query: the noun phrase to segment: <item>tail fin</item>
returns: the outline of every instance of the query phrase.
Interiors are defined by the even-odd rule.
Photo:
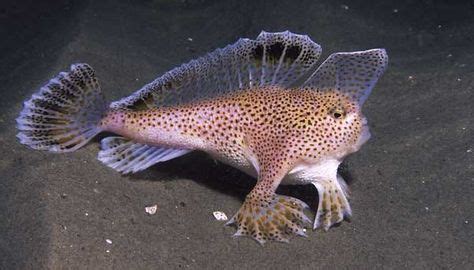
[[[28,100],[24,104],[24,108],[17,119],[18,137],[21,143],[38,150],[47,150],[53,152],[69,152],[74,151],[86,144],[93,137],[100,132],[99,123],[107,107],[94,71],[88,64],[73,64],[69,73],[62,72],[52,79]]]

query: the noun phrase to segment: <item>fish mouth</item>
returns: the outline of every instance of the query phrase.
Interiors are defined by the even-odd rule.
[[[368,123],[367,118],[363,117],[362,118],[361,122],[364,129],[364,127],[367,127],[368,129]]]
[[[370,139],[371,135],[367,119],[366,117],[360,114],[359,115],[360,123],[361,123],[359,136],[354,146],[355,146],[355,150],[358,151],[363,144],[364,144]]]
[[[363,117],[361,131],[357,145],[358,145],[359,148],[361,146],[369,140],[371,136],[368,124],[366,119],[364,118]]]

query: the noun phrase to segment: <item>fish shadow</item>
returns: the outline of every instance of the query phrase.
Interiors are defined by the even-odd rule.
[[[132,174],[128,177],[133,181],[172,181],[178,179],[190,179],[201,185],[205,186],[213,190],[239,198],[244,198],[256,183],[256,180],[242,172],[229,166],[214,160],[204,153],[195,151],[181,157],[168,161],[157,164],[143,171]]]
[[[172,181],[176,179],[190,179],[201,185],[205,186],[214,190],[234,197],[243,201],[248,193],[252,190],[257,180],[237,169],[213,159],[205,153],[196,151],[176,159],[154,165],[146,170],[133,174],[129,176],[132,181]],[[307,185],[280,185],[276,192],[280,194],[297,198],[308,204],[312,210],[316,211],[318,206],[318,194],[317,190],[312,184]],[[349,185],[353,182],[353,178],[349,173],[347,164],[342,163],[338,172],[346,181]]]

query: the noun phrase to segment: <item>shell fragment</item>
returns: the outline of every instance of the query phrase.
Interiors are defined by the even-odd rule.
[[[214,216],[216,220],[223,221],[227,221],[228,219],[228,218],[224,212],[220,211],[215,211],[213,212],[213,216]]]

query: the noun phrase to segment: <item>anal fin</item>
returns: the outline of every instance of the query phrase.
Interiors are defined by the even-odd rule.
[[[137,172],[145,169],[159,162],[164,162],[189,153],[192,150],[186,149],[177,149],[152,146],[135,142],[122,137],[106,137],[101,142],[101,150],[98,154],[98,159],[106,165],[124,174]]]

